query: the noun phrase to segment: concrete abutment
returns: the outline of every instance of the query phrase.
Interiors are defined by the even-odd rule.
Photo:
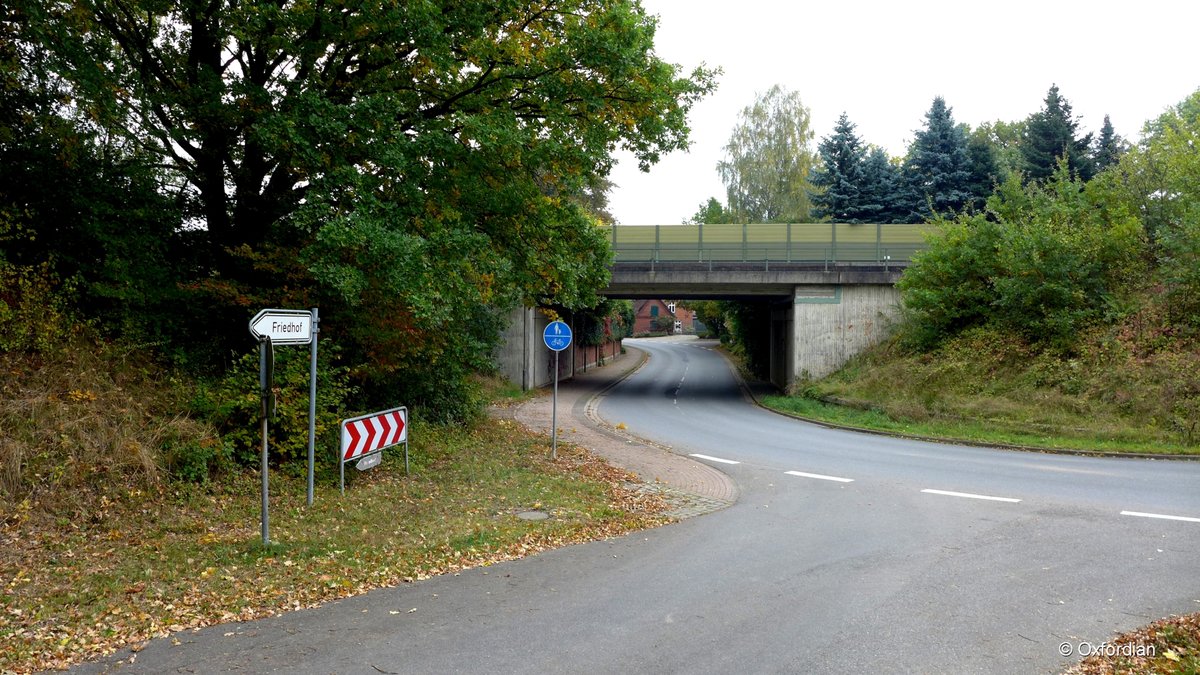
[[[825,377],[844,365],[851,357],[880,342],[889,335],[900,311],[900,295],[893,285],[865,284],[811,285],[797,286],[793,297],[789,325],[782,327],[784,320],[773,320],[772,331],[791,329],[792,337],[786,342],[791,353],[772,357],[772,364],[777,359],[792,364],[786,369],[789,379],[785,381],[772,377],[773,382],[785,390],[790,390],[799,382]],[[782,324],[778,330],[774,324]]]

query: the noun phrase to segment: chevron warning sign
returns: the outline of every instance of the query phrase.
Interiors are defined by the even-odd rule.
[[[341,457],[343,463],[384,449],[402,443],[406,443],[408,439],[407,416],[406,406],[345,420],[341,424]]]

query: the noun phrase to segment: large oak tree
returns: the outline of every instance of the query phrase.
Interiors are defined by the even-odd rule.
[[[701,67],[687,74],[657,57],[652,46],[657,21],[634,0],[569,0],[535,3],[506,0],[78,0],[72,1],[16,0],[27,36],[47,52],[72,92],[71,105],[108,133],[121,134],[157,157],[159,169],[195,206],[187,227],[207,252],[191,286],[206,299],[218,343],[235,344],[245,331],[238,319],[263,303],[320,304],[370,381],[421,371],[444,380],[445,370],[483,364],[495,339],[494,323],[478,307],[505,307],[520,302],[586,307],[607,276],[604,241],[579,198],[608,173],[616,149],[630,149],[645,168],[666,152],[686,147],[688,109],[712,88],[714,73]]]

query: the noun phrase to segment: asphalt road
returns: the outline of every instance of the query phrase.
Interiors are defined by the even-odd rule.
[[[1063,457],[930,444],[828,430],[760,410],[746,401],[727,363],[706,344],[648,342],[636,345],[652,353],[648,365],[606,395],[598,410],[605,419],[718,466],[739,484],[740,502],[724,511],[613,541],[571,547],[522,560],[413,584],[259,622],[219,626],[151,643],[124,672],[502,673],[595,672],[833,672],[1033,673],[1057,671],[1112,635],[1168,614],[1200,611],[1200,463]],[[77,670],[96,673],[112,666],[112,659]]]

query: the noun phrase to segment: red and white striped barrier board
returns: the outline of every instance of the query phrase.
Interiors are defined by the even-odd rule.
[[[345,464],[359,459],[357,466],[361,471],[379,465],[382,450],[400,444],[404,444],[405,471],[407,476],[409,470],[407,408],[402,406],[397,408],[341,421],[340,470],[341,491],[344,495],[345,477]]]
[[[345,420],[341,424],[341,452],[342,462],[351,461],[357,458],[407,441],[407,411],[405,406],[390,410]]]

